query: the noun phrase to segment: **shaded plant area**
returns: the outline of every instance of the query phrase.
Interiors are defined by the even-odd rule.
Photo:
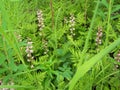
[[[0,90],[120,90],[120,0],[58,0],[0,0]]]

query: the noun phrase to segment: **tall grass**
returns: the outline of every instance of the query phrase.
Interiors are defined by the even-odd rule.
[[[0,78],[0,82],[2,82],[2,85],[0,85],[0,88],[6,88],[20,90],[81,90],[86,90],[100,89],[102,90],[106,88],[118,88],[120,83],[116,81],[117,85],[112,83],[119,77],[120,70],[114,65],[120,65],[118,61],[114,58],[119,50],[120,41],[119,34],[119,20],[118,22],[119,15],[114,16],[115,12],[117,13],[120,9],[115,0],[111,0],[107,1],[108,0],[93,0],[93,3],[89,0],[1,0],[0,3],[0,35]],[[95,43],[95,40],[97,31],[96,29],[100,26],[103,28],[103,33],[102,42],[98,47]],[[33,49],[31,54],[32,60],[30,61],[29,55],[26,51],[28,44],[29,39],[33,46],[28,46]],[[46,26],[41,28],[43,30],[39,30],[41,22],[41,18],[36,14],[37,10],[41,11],[42,22]],[[18,41],[17,34],[21,34],[21,41]],[[8,85],[10,81],[14,82],[14,85]],[[48,50],[48,52],[44,54],[46,47]],[[71,22],[75,22],[73,26]],[[74,36],[70,35],[74,32]],[[72,32],[70,31],[72,26]],[[73,19],[72,21],[71,15]],[[116,27],[116,23],[118,26]],[[113,33],[109,32],[112,31]],[[96,50],[99,49],[99,51]],[[33,65],[33,67],[30,66]]]

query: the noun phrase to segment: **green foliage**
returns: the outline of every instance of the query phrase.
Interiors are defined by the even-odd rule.
[[[93,0],[91,3],[91,0],[0,0],[0,82],[2,82],[2,85],[0,85],[0,88],[13,88],[17,90],[79,90],[119,90],[120,84],[119,80],[120,69],[119,71],[120,66],[119,57],[117,59],[114,57],[119,56],[120,34],[120,0]],[[98,32],[100,27],[102,27],[102,37],[100,38]],[[98,39],[101,39],[101,45],[96,43],[97,37],[99,37]],[[42,15],[38,15],[37,10],[42,10]],[[9,82],[14,82],[14,85],[10,85]],[[41,31],[41,25],[45,25],[44,26]],[[32,43],[32,46],[28,45],[28,43]],[[30,47],[31,51],[28,51],[28,47]],[[76,20],[71,20],[71,17],[75,19]]]

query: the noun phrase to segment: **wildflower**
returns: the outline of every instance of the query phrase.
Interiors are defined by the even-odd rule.
[[[120,49],[115,57],[115,60],[118,62],[120,62]],[[116,64],[115,67],[118,68],[120,66]]]
[[[44,23],[43,15],[41,10],[38,10],[37,13],[38,25],[40,31],[39,35],[43,37],[43,41],[42,44],[43,42],[44,54],[47,54],[49,50],[48,49],[48,44],[47,46],[48,43],[45,39],[42,32],[41,32],[45,26]],[[31,54],[33,52],[31,49]]]
[[[34,68],[34,65],[31,65],[31,68]]]
[[[21,42],[22,41],[21,36],[19,33],[18,37],[17,37],[19,42]]]
[[[102,29],[102,27],[98,27],[98,31],[96,35],[96,39],[95,42],[96,40],[96,45],[101,45],[102,44],[102,40],[101,39],[103,34]]]
[[[28,59],[26,60],[29,62],[32,60]]]
[[[33,63],[32,62],[33,58],[34,59],[33,55],[32,55],[34,51],[33,50],[33,44],[32,46],[33,43],[29,37],[28,40],[25,52],[27,53],[27,62]]]
[[[48,41],[47,40],[43,40],[43,44],[44,52],[45,56],[49,51],[48,46]]]
[[[42,31],[42,30],[45,26],[43,20],[44,22],[42,11],[40,10],[38,10],[37,13],[38,25],[40,31]]]
[[[67,24],[68,24],[68,21],[66,17],[64,17],[64,23]]]
[[[22,41],[22,36],[23,35],[19,34],[19,32],[15,32],[14,34],[16,37],[19,43],[20,42]]]
[[[75,36],[75,32],[74,34],[75,28],[75,19],[74,15],[71,14],[69,22],[70,32],[70,34],[72,37]]]

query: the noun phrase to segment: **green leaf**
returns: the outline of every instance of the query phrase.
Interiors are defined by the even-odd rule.
[[[93,66],[94,65],[98,62],[100,61],[98,60],[100,60],[107,54],[112,50],[119,45],[120,45],[120,38],[117,39],[117,40],[110,45],[105,48],[106,49],[101,50],[101,52],[96,55],[89,60],[87,61],[82,65],[81,66],[79,65],[77,70],[74,76],[70,82],[69,85],[69,90],[73,90],[74,87],[78,80],[86,74]]]
[[[12,59],[9,64],[10,69],[13,71],[17,71],[17,67],[14,62],[14,59]]]
[[[25,65],[21,64],[18,66],[17,65],[17,69],[20,71],[24,71],[28,69],[27,68]]]
[[[66,52],[65,53],[64,49],[57,49],[56,51],[56,55],[59,56],[64,56]]]
[[[0,69],[0,74],[5,73],[3,72],[9,71],[5,68],[1,68],[3,69]]]
[[[101,4],[102,3],[107,9],[108,7],[108,5],[107,0],[102,0]]]
[[[104,90],[108,90],[110,89],[106,86],[104,86]]]
[[[120,10],[120,5],[115,5],[113,8],[112,13],[116,12]]]
[[[5,55],[0,52],[0,66],[6,59]]]

